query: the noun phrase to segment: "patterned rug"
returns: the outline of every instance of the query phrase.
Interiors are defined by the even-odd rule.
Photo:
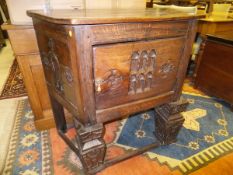
[[[218,99],[199,95],[187,94],[183,94],[183,97],[189,100],[190,104],[187,111],[183,113],[185,120],[183,127],[178,136],[178,141],[168,146],[164,146],[150,151],[146,153],[118,164],[117,164],[97,174],[102,175],[108,174],[115,175],[135,174],[136,175],[144,174],[149,175],[156,174],[188,174],[194,172],[211,163],[216,162],[225,156],[233,154],[233,126],[233,114],[230,110],[228,104]],[[20,102],[11,139],[5,167],[2,174],[25,175],[40,175],[38,174],[48,175],[52,174],[59,175],[77,174],[82,175],[81,165],[79,160],[76,156],[65,144],[58,136],[55,129],[41,132],[36,131],[33,122],[33,116],[27,99]],[[106,125],[105,140],[108,145],[107,158],[108,159],[124,154],[154,141],[155,139],[153,135],[154,127],[154,114],[152,110],[148,112],[136,115],[124,120],[119,121]],[[233,160],[233,158],[217,169],[223,169],[221,174],[229,174],[226,172],[232,172],[232,164],[227,167]],[[74,130],[71,129],[67,135],[74,140]],[[211,172],[211,169],[207,171]]]
[[[27,99],[19,102],[18,108],[17,110],[16,117],[12,134],[11,139],[9,145],[9,150],[3,172],[4,175],[25,175],[48,174],[52,174],[53,170],[52,162],[50,158],[51,158],[51,147],[49,137],[49,131],[44,131],[40,132],[36,131],[33,120],[34,117],[31,110],[28,100]]]
[[[183,127],[178,135],[177,142],[169,145],[154,149],[147,153],[148,158],[152,160],[155,159],[161,163],[165,163],[172,169],[178,169],[184,173],[189,173],[205,165],[223,155],[233,151],[233,120],[232,113],[229,105],[217,99],[183,94],[183,97],[187,99],[190,103],[186,112],[183,113],[185,120]],[[122,126],[119,130],[118,137],[115,142],[123,148],[127,149],[132,148],[138,148],[153,143],[155,139],[152,131],[154,131],[154,111],[149,111],[149,112],[137,115],[127,120],[122,121]]]
[[[27,95],[25,86],[24,85],[22,73],[21,73],[16,59],[15,59],[11,67],[9,75],[6,82],[0,95],[0,99],[13,98],[17,97],[26,96]]]

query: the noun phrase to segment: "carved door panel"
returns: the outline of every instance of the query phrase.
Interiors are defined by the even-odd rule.
[[[102,45],[93,47],[94,65],[94,70],[96,101],[97,109],[104,109],[113,106],[122,104],[136,100],[163,94],[167,92],[172,91],[176,81],[176,76],[179,63],[182,54],[185,37],[178,37],[176,38],[162,39],[149,41],[131,42],[126,43]]]

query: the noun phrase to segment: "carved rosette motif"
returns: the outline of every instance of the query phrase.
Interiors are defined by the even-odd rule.
[[[159,71],[160,75],[161,73],[162,78],[166,78],[168,74],[172,72],[173,71],[175,67],[174,66],[170,61],[169,59],[167,62],[162,65]]]
[[[150,90],[151,88],[153,76],[154,71],[155,67],[156,52],[153,48],[152,50],[148,51],[145,50],[140,53],[141,52],[136,51],[132,53],[131,60],[130,73],[129,94],[142,93],[142,92]]]

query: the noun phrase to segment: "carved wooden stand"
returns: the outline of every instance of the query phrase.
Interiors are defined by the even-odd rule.
[[[176,138],[179,131],[183,124],[184,120],[183,116],[180,113],[186,110],[188,103],[186,100],[183,99],[176,102],[165,104],[156,108],[155,109],[156,118],[155,119],[156,126],[155,127],[155,134],[158,140],[163,144],[169,144],[175,142],[176,142]]]
[[[77,143],[77,147],[65,134],[67,130],[67,129],[63,106],[56,100],[51,96],[50,95],[51,104],[53,109],[56,126],[58,133],[61,137],[66,143],[76,154],[79,158],[82,164],[84,171],[88,174],[92,174],[104,168],[100,166],[103,165],[106,150],[106,146],[104,141],[103,138],[104,129],[103,124],[98,124],[87,127],[85,127],[75,119],[74,120],[74,124],[76,129],[77,135],[76,139]]]
[[[63,138],[63,139],[76,154],[80,159],[86,174],[94,174],[99,171],[109,166],[114,164],[145,152],[153,148],[163,145],[169,144],[176,141],[176,137],[184,121],[183,116],[179,113],[184,111],[189,103],[183,99],[176,102],[165,104],[156,108],[155,109],[156,119],[155,117],[156,124],[155,135],[159,141],[139,149],[130,153],[111,160],[104,160],[106,151],[106,145],[103,139],[104,131],[103,124],[99,123],[89,126],[85,127],[78,121],[74,118],[74,123],[77,134],[76,140],[77,142],[77,146],[73,143],[70,140],[65,134],[66,130],[67,130],[63,107],[52,97],[50,97],[52,106],[59,135]]]

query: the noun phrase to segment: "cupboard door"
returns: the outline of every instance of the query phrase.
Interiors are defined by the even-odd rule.
[[[183,51],[185,38],[183,37],[178,37],[174,38],[170,38],[147,41],[129,42],[125,43],[102,45],[93,46],[94,72],[96,101],[96,109],[103,109],[122,104],[163,94],[173,90],[173,88],[176,82],[176,78],[179,62]]]

